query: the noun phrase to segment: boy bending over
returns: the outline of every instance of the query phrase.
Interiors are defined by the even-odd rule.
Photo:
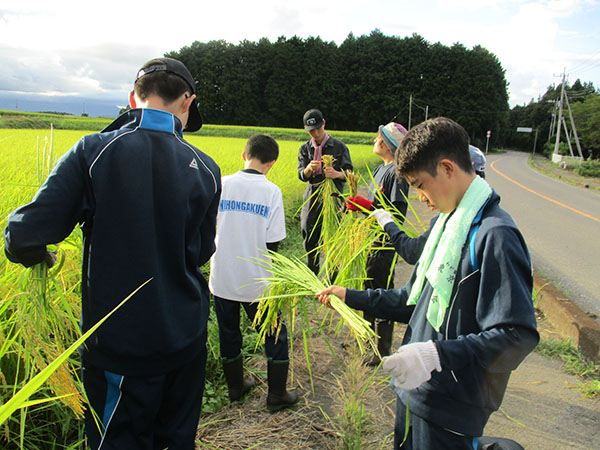
[[[476,176],[470,159],[467,132],[454,121],[442,117],[426,121],[410,130],[402,140],[396,153],[396,175],[407,179],[417,190],[420,201],[440,211],[408,284],[400,290],[371,290],[361,291],[332,286],[317,294],[322,303],[328,304],[328,294],[335,294],[350,306],[375,316],[409,323],[403,343],[397,352],[385,359],[383,368],[392,374],[391,384],[397,395],[395,434],[395,448],[422,450],[446,448],[474,449],[491,413],[499,408],[511,373],[539,341],[532,299],[532,271],[527,246],[513,220],[499,205],[500,198],[481,177]],[[403,443],[407,405],[409,405],[409,428],[407,439]]]

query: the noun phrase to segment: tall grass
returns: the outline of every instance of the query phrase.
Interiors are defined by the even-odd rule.
[[[2,342],[2,362],[0,366],[0,376],[11,389],[2,393],[2,403],[9,405],[8,398],[34,380],[38,373],[43,371],[76,340],[79,334],[78,319],[79,314],[78,275],[76,266],[69,262],[65,267],[65,257],[67,253],[76,260],[79,253],[81,234],[75,231],[64,243],[59,255],[56,267],[49,271],[46,261],[27,269],[4,263],[5,269],[3,279],[6,290],[2,292],[2,300],[0,314],[0,338]],[[59,365],[50,373],[47,384],[38,391],[36,401],[20,410],[19,416],[13,416],[3,424],[6,443],[23,448],[43,448],[51,435],[54,448],[68,448],[75,442],[82,442],[84,430],[72,419],[82,417],[82,388],[77,375],[78,357],[69,354],[66,358],[67,364]],[[51,127],[50,135],[43,138],[43,146],[36,137],[34,180],[25,184],[29,188],[37,189],[50,173],[56,158],[54,151],[54,133]],[[47,403],[58,398],[60,403]],[[6,223],[3,215],[2,229]]]

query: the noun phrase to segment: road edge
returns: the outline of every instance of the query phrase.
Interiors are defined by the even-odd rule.
[[[576,346],[580,349],[584,356],[600,364],[600,325],[586,314],[583,310],[568,299],[553,285],[534,270],[533,274],[534,288],[537,304],[537,308],[541,310],[548,321],[561,337],[571,339]]]

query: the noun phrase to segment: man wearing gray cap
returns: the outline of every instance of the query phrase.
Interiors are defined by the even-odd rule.
[[[47,244],[62,242],[78,224],[83,230],[82,305],[81,329],[86,332],[137,288],[144,285],[94,333],[81,348],[83,382],[88,403],[85,425],[89,448],[144,449],[161,448],[193,450],[204,387],[209,290],[199,267],[208,261],[214,250],[216,218],[221,191],[220,170],[212,159],[183,139],[183,130],[195,131],[203,124],[197,107],[194,78],[182,62],[170,58],[149,60],[138,72],[129,100],[131,108],[99,133],[85,136],[62,157],[31,203],[21,207],[9,216],[5,234],[5,251],[8,259],[28,267],[45,261],[49,267],[55,260],[47,250]]]
[[[337,189],[342,193],[345,182],[345,172],[353,169],[348,147],[341,141],[330,136],[325,130],[325,120],[321,112],[316,109],[310,109],[305,113],[303,118],[304,128],[312,138],[300,146],[298,158],[298,176],[301,181],[307,182],[307,187],[304,194],[304,202],[301,213],[301,227],[305,250],[308,258],[308,266],[315,274],[319,274],[319,253],[317,249],[321,233],[321,222],[320,218],[322,205],[313,194],[321,183],[327,178],[333,179]],[[325,168],[322,162],[322,155],[333,155],[333,167]]]
[[[474,146],[469,144],[469,149],[472,163],[476,174],[482,178],[485,178],[485,173],[486,159],[484,153],[478,148]]]

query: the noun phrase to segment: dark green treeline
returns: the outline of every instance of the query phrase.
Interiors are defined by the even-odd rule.
[[[419,35],[403,38],[387,36],[376,30],[370,34],[357,37],[350,34],[341,45],[315,38],[281,37],[273,43],[264,38],[257,42],[244,41],[236,45],[224,41],[198,42],[166,55],[181,59],[189,68],[197,81],[200,106],[206,123],[218,124],[254,125],[298,128],[302,126],[302,116],[305,110],[315,107],[321,109],[330,129],[365,131],[375,131],[377,126],[393,119],[407,126],[409,121],[414,125],[427,117],[446,116],[462,123],[475,143],[484,142],[486,130],[503,130],[508,119],[508,98],[505,72],[495,55],[480,46],[469,49],[458,43],[450,47],[438,43],[432,44]],[[497,142],[503,133],[493,133]]]

